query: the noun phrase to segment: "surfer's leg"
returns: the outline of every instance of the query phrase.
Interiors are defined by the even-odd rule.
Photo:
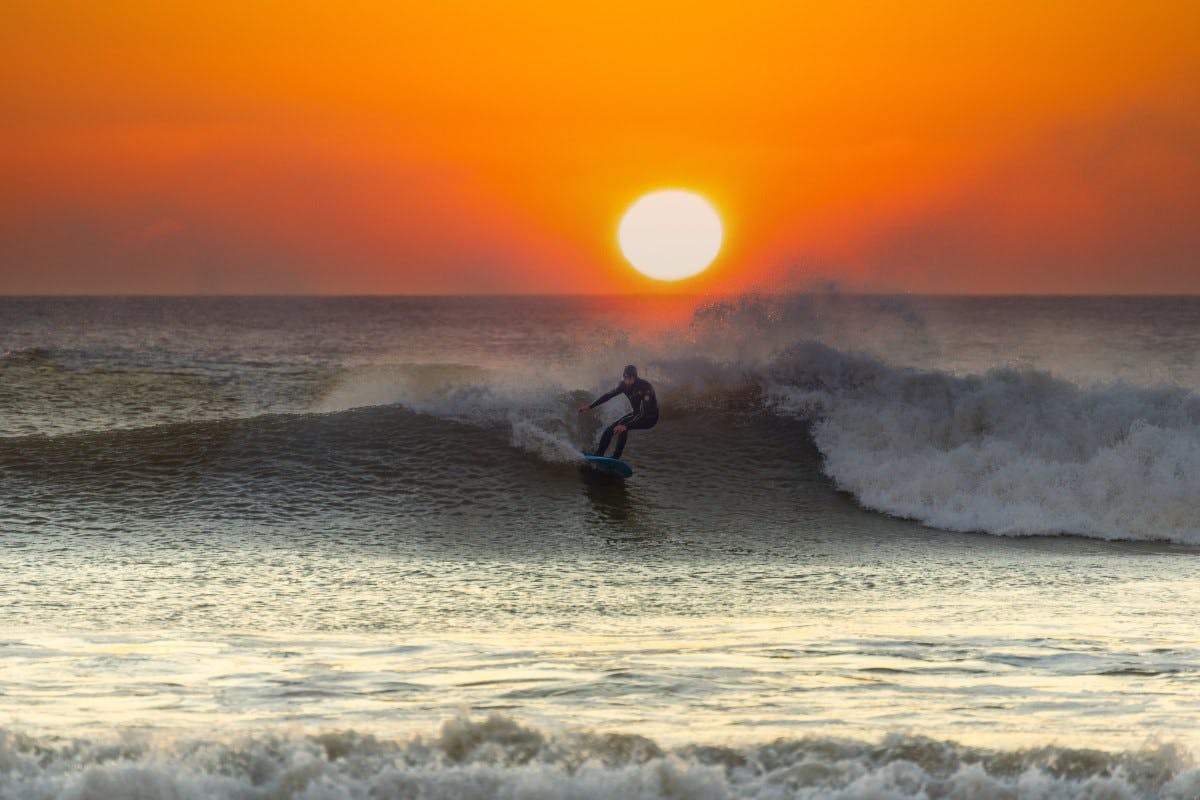
[[[629,430],[653,428],[657,421],[657,417],[650,420],[643,419],[635,422],[626,422],[623,420],[637,416],[632,414],[614,424],[626,424],[626,430],[619,435],[613,457],[619,459],[625,447]]]
[[[612,457],[619,460],[626,444],[628,436],[628,428],[617,437],[616,446]]]
[[[604,456],[613,435],[613,429],[617,423],[614,423],[604,430],[599,443],[593,455],[600,456]]]
[[[614,433],[614,428],[619,425],[628,425],[630,420],[636,415],[631,413],[620,418],[605,429],[598,446],[595,455],[604,456]],[[626,433],[624,432],[618,437],[617,446],[614,457],[619,459],[619,454],[623,449],[626,438]]]

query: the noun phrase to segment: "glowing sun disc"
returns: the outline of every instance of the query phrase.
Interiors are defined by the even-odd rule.
[[[666,281],[680,280],[698,274],[710,265],[720,251],[723,235],[722,223],[714,207],[701,195],[683,190],[663,190],[647,194],[638,199],[624,214],[618,227],[618,240],[624,257],[640,272],[649,277]]]

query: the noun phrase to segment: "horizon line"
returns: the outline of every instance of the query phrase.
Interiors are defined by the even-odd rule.
[[[669,292],[555,293],[492,292],[486,293],[434,293],[430,292],[402,293],[280,293],[0,293],[0,299],[286,299],[387,299],[410,298],[607,298],[653,298],[676,299],[704,297],[723,298],[746,296],[821,295],[832,296],[950,298],[1156,298],[1200,298],[1200,292],[1174,292],[1077,293],[1063,292],[1021,293],[990,292],[986,293],[954,292],[863,291],[835,289],[815,289],[790,291],[749,290],[738,292]]]

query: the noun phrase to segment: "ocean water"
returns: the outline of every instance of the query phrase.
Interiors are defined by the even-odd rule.
[[[1200,797],[1200,298],[921,298],[812,294],[721,298],[0,298],[0,798],[463,798],[1017,798]],[[630,361],[656,386],[663,414],[656,429],[630,433],[628,482],[581,468],[577,453],[626,408],[621,397],[585,418],[574,409],[612,386]]]

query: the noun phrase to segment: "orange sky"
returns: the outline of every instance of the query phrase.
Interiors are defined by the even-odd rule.
[[[7,3],[0,50],[0,293],[403,293],[709,291],[792,286],[831,278],[853,289],[925,292],[1200,292],[1200,4],[1193,2],[830,2],[426,2],[288,3],[134,2],[86,3],[18,0]],[[615,249],[615,228],[622,210],[643,191],[674,186],[706,192],[727,221],[727,247],[707,274],[665,286],[636,275]]]

